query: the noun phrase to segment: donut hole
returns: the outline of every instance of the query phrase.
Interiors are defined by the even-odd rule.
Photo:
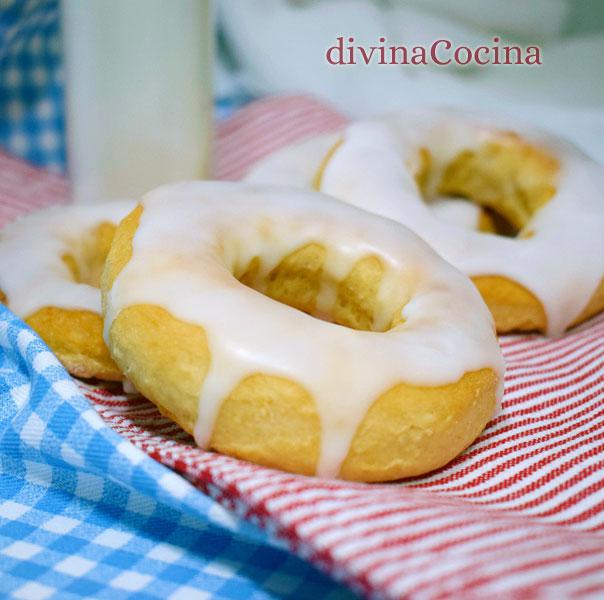
[[[403,321],[401,314],[403,302],[393,302],[389,307],[378,301],[378,294],[385,270],[380,258],[373,255],[366,256],[356,261],[345,277],[339,280],[329,274],[325,266],[327,249],[319,243],[309,243],[295,250],[283,258],[276,267],[263,274],[262,257],[254,256],[241,271],[234,274],[241,283],[277,301],[325,321],[358,330],[378,332],[385,332]],[[325,303],[325,296],[330,300]]]
[[[63,262],[67,267],[73,281],[77,283],[86,284],[100,289],[100,279],[116,228],[114,224],[107,222],[102,222],[83,236],[68,242],[69,251],[63,254],[61,258]]]
[[[473,149],[463,149],[452,157],[438,161],[428,147],[419,148],[418,165],[415,172],[416,181],[425,201],[429,204],[436,199],[460,199],[474,203],[481,209],[474,228],[482,232],[511,237],[528,237],[523,234],[533,217],[556,193],[556,179],[560,166],[558,160],[537,146],[528,143],[512,132],[499,132],[496,136]]]

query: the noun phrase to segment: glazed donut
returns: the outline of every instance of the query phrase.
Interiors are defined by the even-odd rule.
[[[498,332],[535,331],[558,334],[604,309],[604,180],[602,168],[568,143],[524,125],[517,128],[523,135],[511,131],[513,124],[501,117],[472,116],[462,111],[431,110],[407,110],[379,119],[353,124],[342,132],[312,139],[278,152],[257,164],[246,177],[248,181],[312,187],[362,208],[404,223],[421,236],[443,257],[472,278],[494,316]]]
[[[278,187],[209,182],[186,182],[155,189],[118,225],[101,282],[105,320],[105,339],[114,359],[134,386],[194,437],[198,446],[291,472],[365,481],[391,480],[427,472],[450,461],[477,437],[495,410],[502,388],[503,365],[490,314],[470,281],[435,254],[424,242],[404,227],[321,194]]]
[[[120,380],[122,376],[104,344],[99,280],[117,223],[134,207],[134,202],[120,201],[94,206],[69,206],[49,208],[26,216],[6,226],[0,233],[0,300],[5,304],[39,334],[71,374],[85,378],[97,378],[105,380]]]

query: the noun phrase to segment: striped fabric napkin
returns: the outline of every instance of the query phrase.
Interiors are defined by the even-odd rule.
[[[197,449],[186,434],[164,417],[146,399],[122,395],[117,387],[80,387],[106,423],[144,452],[181,474],[228,509],[268,530],[298,555],[364,596],[379,598],[486,598],[525,598],[604,597],[604,317],[600,316],[556,340],[535,336],[507,336],[500,338],[507,364],[503,411],[464,454],[431,475],[396,484],[368,485],[315,479],[279,472]],[[306,97],[285,97],[255,102],[218,127],[216,177],[238,180],[255,160],[278,148],[309,135],[338,129],[346,120],[332,110]],[[15,207],[14,198],[28,196],[28,209],[65,199],[66,190],[57,180],[32,171],[37,193],[30,194],[14,189],[0,170],[0,205]],[[19,189],[25,188],[28,178],[24,176]]]

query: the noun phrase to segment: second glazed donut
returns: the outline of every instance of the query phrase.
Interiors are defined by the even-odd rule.
[[[409,109],[372,121],[355,123],[338,134],[317,137],[275,153],[257,164],[248,175],[248,181],[313,187],[360,207],[401,222],[419,234],[447,260],[472,277],[495,318],[498,332],[539,331],[558,334],[604,309],[604,170],[572,145],[553,136],[502,117],[439,109],[413,110]]]

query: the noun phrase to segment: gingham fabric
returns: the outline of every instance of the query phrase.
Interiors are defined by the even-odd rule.
[[[0,145],[11,153],[54,172],[63,172],[65,168],[65,147],[62,62],[58,0],[0,0]]]
[[[286,474],[197,449],[191,439],[143,398],[122,396],[117,388],[81,388],[106,423],[145,453],[182,474],[225,507],[282,540],[295,553],[367,597],[384,598],[604,598],[604,317],[598,317],[556,340],[535,336],[506,336],[500,339],[508,366],[502,412],[468,450],[448,466],[429,475],[406,482],[386,485],[366,485],[316,479]],[[227,179],[239,179],[250,164],[270,151],[304,136],[340,128],[345,120],[335,112],[305,97],[263,100],[245,108],[218,128],[217,175]]]
[[[60,26],[60,0],[0,0],[0,147],[11,153],[51,172],[62,173],[67,171],[66,150],[64,91],[64,80]],[[217,62],[215,66],[217,93],[214,104],[216,117],[220,119],[227,117],[236,109],[249,102],[253,99],[234,78]]]
[[[176,474],[156,462],[111,430],[81,393],[89,389],[73,381],[43,343],[4,307],[0,306],[0,595],[28,600],[88,597],[177,599],[226,598],[305,598],[309,589],[316,595],[342,598],[348,595],[311,567],[280,548],[267,544],[265,534],[245,521],[238,519]]]

